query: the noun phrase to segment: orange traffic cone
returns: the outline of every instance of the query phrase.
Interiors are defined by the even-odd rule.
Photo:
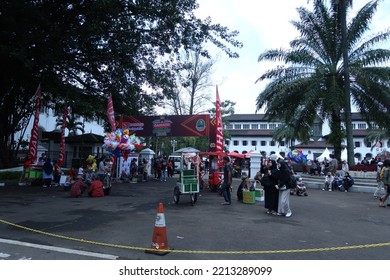
[[[161,255],[165,255],[169,253],[170,252],[165,250],[169,250],[167,237],[165,220],[163,203],[161,201],[158,206],[156,219],[155,222],[155,226],[152,239],[151,250],[145,250],[146,253],[149,253]]]

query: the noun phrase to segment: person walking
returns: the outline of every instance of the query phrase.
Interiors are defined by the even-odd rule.
[[[224,156],[223,159],[224,166],[223,168],[224,176],[222,186],[222,191],[225,202],[222,203],[222,205],[231,205],[231,195],[232,175],[232,168],[230,164],[230,159],[228,156]]]
[[[383,169],[381,173],[382,179],[383,184],[386,191],[384,195],[379,198],[380,202],[379,206],[382,207],[386,207],[387,200],[390,194],[390,160],[388,159],[386,159],[383,164]]]
[[[287,217],[291,217],[292,213],[291,209],[290,208],[290,188],[292,188],[290,181],[290,175],[291,177],[290,171],[286,162],[282,161],[278,164],[280,165],[279,170],[275,171],[275,176],[278,180],[278,185],[277,183],[276,187],[279,191],[279,194],[278,215]]]

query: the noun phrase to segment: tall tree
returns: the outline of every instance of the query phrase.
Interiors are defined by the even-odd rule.
[[[340,23],[337,13],[333,7],[327,7],[324,0],[314,0],[314,10],[310,11],[302,7],[297,9],[301,20],[291,22],[300,33],[300,37],[290,42],[290,49],[286,50],[280,49],[266,51],[259,56],[259,61],[265,60],[280,61],[285,64],[268,71],[257,80],[271,80],[264,90],[257,98],[257,109],[266,106],[266,113],[270,118],[281,119],[288,124],[294,124],[297,130],[307,130],[313,123],[318,113],[321,118],[330,122],[332,140],[336,154],[341,154],[341,144],[344,139],[342,124],[344,112],[349,111],[345,95],[345,75],[343,59]],[[388,128],[390,124],[385,121],[386,112],[390,111],[390,94],[388,84],[390,77],[390,68],[382,64],[390,60],[390,50],[384,49],[374,49],[375,44],[387,40],[390,35],[389,30],[374,35],[368,40],[364,41],[363,36],[367,30],[378,5],[378,1],[372,1],[362,7],[348,25],[348,50],[349,70],[351,77],[351,95],[352,101],[365,118],[368,123],[375,122],[382,128]]]
[[[172,94],[167,97],[167,106],[172,108],[173,114],[182,115],[191,115],[205,112],[205,107],[210,101],[210,97],[206,90],[214,85],[211,80],[211,77],[216,60],[202,56],[203,51],[200,46],[191,50],[183,51],[178,58],[177,68],[177,76],[176,85],[172,90]]]
[[[45,0],[40,1],[6,0],[0,2],[0,118],[4,121],[0,122],[0,167],[9,162],[12,158],[10,151],[13,135],[24,127],[32,112],[33,105],[30,100],[38,84],[41,83],[43,98],[48,106],[56,107],[59,100],[65,100],[74,113],[88,117],[104,117],[105,106],[108,95],[112,94],[116,114],[148,114],[153,106],[158,105],[170,91],[174,82],[175,73],[171,64],[171,57],[176,55],[179,51],[208,41],[215,45],[230,57],[239,56],[232,48],[241,47],[241,43],[235,39],[238,33],[218,24],[213,24],[210,18],[203,20],[198,19],[193,12],[198,6],[195,0],[142,1],[118,0],[95,1],[91,0],[69,0],[65,1]],[[204,56],[210,55],[205,51]]]

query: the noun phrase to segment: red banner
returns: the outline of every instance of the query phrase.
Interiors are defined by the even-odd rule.
[[[113,106],[112,95],[110,94],[107,106],[106,114],[111,127],[111,131],[115,131],[116,130],[115,117],[114,110]]]
[[[41,98],[41,90],[40,85],[39,85],[35,93],[36,99],[35,112],[33,126],[31,132],[29,147],[28,159],[31,163],[36,160],[37,156],[38,142],[39,135],[38,132],[39,114]]]
[[[64,108],[62,127],[61,128],[61,132],[60,149],[58,163],[59,166],[61,166],[64,164],[65,158],[65,131],[67,119],[68,112],[66,104]]]
[[[223,127],[221,111],[221,103],[218,90],[218,87],[216,87],[216,136],[215,151],[218,152],[223,152],[224,148],[224,142]]]

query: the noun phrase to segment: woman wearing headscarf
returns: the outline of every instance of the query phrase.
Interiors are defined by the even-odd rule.
[[[51,158],[47,158],[45,162],[42,167],[42,171],[43,187],[50,187],[53,175],[53,171],[54,167],[50,159]]]
[[[270,160],[267,165],[264,169],[264,175],[260,181],[262,186],[263,186],[264,192],[264,204],[266,209],[267,209],[266,213],[268,214],[272,214],[276,215],[278,211],[279,191],[275,186],[277,185],[278,181],[276,177],[275,178],[275,174],[277,170],[277,165],[275,160]]]
[[[278,181],[276,187],[279,191],[279,196],[278,215],[289,217],[293,214],[290,208],[290,194],[291,182],[290,177],[291,175],[290,170],[286,162],[280,160],[279,165],[280,165],[279,169],[275,173],[275,177],[276,177]]]

